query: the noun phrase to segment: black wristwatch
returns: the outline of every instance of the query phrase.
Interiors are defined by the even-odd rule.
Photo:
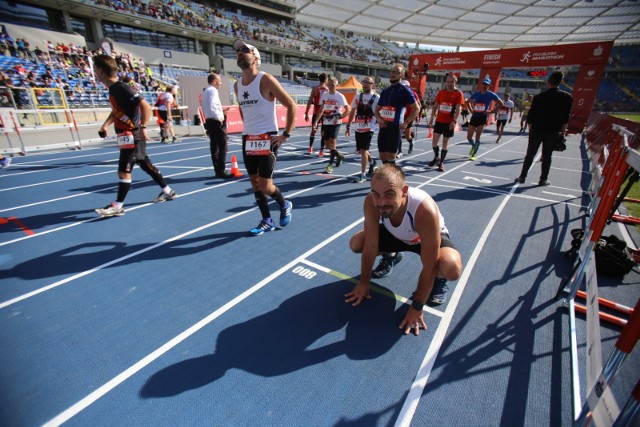
[[[290,138],[290,134],[286,131],[285,132],[284,130],[282,135],[287,138]]]
[[[417,301],[413,300],[411,305],[415,310],[422,311],[424,306],[424,303],[418,303]]]

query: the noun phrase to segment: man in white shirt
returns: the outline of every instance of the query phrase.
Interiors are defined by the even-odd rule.
[[[344,160],[344,156],[337,151],[337,138],[342,120],[350,114],[351,108],[346,99],[341,93],[336,91],[337,81],[336,77],[330,77],[327,82],[328,92],[323,93],[320,99],[321,106],[313,126],[314,131],[318,127],[318,123],[322,120],[323,126],[323,136],[325,140],[325,147],[330,150],[330,159],[325,172],[329,174],[334,173],[332,164],[335,158],[335,163],[336,167],[340,166]]]
[[[497,131],[498,137],[495,143],[499,143],[500,140],[504,131],[505,126],[507,122],[511,123],[512,119],[514,106],[514,102],[510,100],[510,94],[505,92],[504,97],[504,105],[500,109],[497,114]]]
[[[366,176],[365,172],[368,164],[369,166],[368,172],[370,176],[375,168],[376,162],[369,152],[372,137],[376,129],[376,124],[375,117],[373,112],[377,106],[379,95],[372,89],[374,84],[373,77],[367,76],[362,81],[363,90],[360,94],[355,96],[352,102],[351,109],[345,135],[349,137],[352,124],[355,131],[356,147],[361,156],[361,172],[360,176],[356,178],[356,182],[361,183],[366,180]]]
[[[228,148],[228,144],[226,130],[226,120],[219,96],[219,89],[222,83],[221,77],[216,74],[210,74],[207,79],[209,85],[204,91],[202,95],[202,110],[205,117],[204,126],[210,140],[210,146],[212,162],[216,178],[228,179],[232,176],[225,171],[226,156]]]

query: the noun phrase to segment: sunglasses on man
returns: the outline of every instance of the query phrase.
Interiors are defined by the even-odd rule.
[[[253,50],[245,46],[242,47],[236,50],[236,53],[241,53],[245,54],[253,52],[251,51]]]

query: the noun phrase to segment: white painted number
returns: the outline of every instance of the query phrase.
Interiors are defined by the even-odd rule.
[[[487,179],[483,179],[467,176],[466,176],[462,179],[465,180],[471,180],[476,181],[480,183],[488,184],[492,182],[492,181]]]
[[[298,266],[293,269],[293,273],[295,273],[304,278],[309,279],[314,278],[317,273],[307,268],[305,268],[301,266]]]

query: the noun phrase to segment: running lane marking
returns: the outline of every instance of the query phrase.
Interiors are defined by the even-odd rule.
[[[227,303],[158,348],[79,401],[44,424],[45,427],[58,426],[66,422],[112,390],[145,367],[194,334],[249,297],[284,273],[288,272],[291,268],[364,221],[364,217],[346,227],[288,263],[234,298]]]
[[[482,234],[469,259],[466,264],[462,274],[456,285],[449,304],[446,309],[443,317],[434,335],[432,342],[427,351],[398,416],[395,425],[397,427],[409,427],[414,416],[421,397],[426,386],[429,377],[454,315],[463,292],[467,284],[471,273],[487,240],[499,217],[516,190],[518,186],[514,186],[496,210]]]
[[[256,207],[251,208],[201,226],[181,234],[152,245],[120,258],[108,262],[76,274],[51,284],[19,296],[7,301],[0,303],[0,310],[21,301],[44,292],[58,287],[103,269],[120,262],[178,240],[198,232],[259,209]],[[340,180],[340,178],[321,183],[315,186],[307,188],[291,194],[291,197],[307,192]],[[241,181],[237,180],[235,181],[228,181],[217,186],[230,185]],[[207,191],[215,187],[211,187],[194,191],[190,195],[196,192]],[[135,207],[135,209],[151,205],[154,203],[149,203]],[[93,221],[100,218],[96,218],[82,222]],[[70,227],[79,223],[76,223],[62,228]],[[47,232],[34,235],[37,236],[47,233]],[[24,238],[33,237],[34,236],[28,236]]]
[[[359,280],[341,273],[305,259],[300,261],[302,263],[333,276],[352,283],[357,284]],[[410,304],[409,299],[388,290],[380,288],[376,283],[371,283],[371,291],[391,298],[404,304]],[[426,305],[422,310],[441,318],[444,313]]]

